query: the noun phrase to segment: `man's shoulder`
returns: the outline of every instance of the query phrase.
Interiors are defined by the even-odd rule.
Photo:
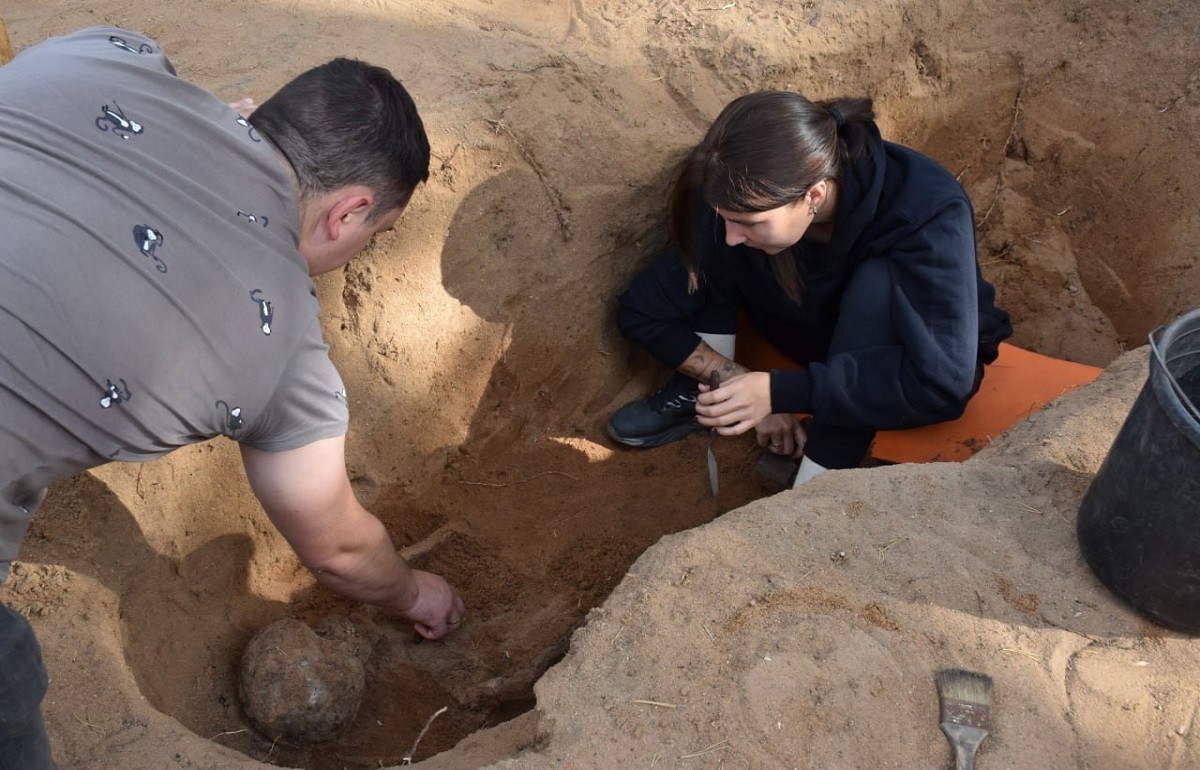
[[[60,65],[69,67],[72,60],[86,61],[89,68],[104,68],[108,62],[129,64],[163,72],[173,76],[175,71],[165,53],[155,40],[143,34],[119,27],[106,25],[97,25],[61,35],[50,37],[22,51],[10,64],[16,64],[10,74],[14,76],[30,68],[42,71],[51,70]]]

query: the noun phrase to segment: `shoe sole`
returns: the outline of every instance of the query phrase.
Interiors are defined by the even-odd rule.
[[[680,440],[694,432],[706,430],[703,426],[696,422],[691,422],[677,425],[659,434],[643,437],[636,437],[622,436],[616,433],[610,423],[608,427],[608,433],[617,442],[631,447],[644,448],[657,447]]]

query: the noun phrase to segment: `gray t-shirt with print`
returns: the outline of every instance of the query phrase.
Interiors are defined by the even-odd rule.
[[[269,143],[220,99],[179,78],[155,41],[125,30],[99,26],[46,41],[21,53],[0,70],[0,582],[15,558],[30,515],[49,483],[111,460],[143,461],[221,434],[254,448],[279,452],[345,433],[348,421],[346,394],[321,335],[315,289],[298,249],[298,208],[290,181]]]

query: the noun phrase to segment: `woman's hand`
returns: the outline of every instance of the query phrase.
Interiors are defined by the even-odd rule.
[[[719,434],[729,436],[742,434],[755,427],[771,414],[770,389],[770,375],[766,372],[750,372],[722,382],[717,390],[712,390],[705,383],[700,384],[701,395],[697,399],[698,422],[707,427],[716,427]]]
[[[802,423],[793,414],[772,414],[760,422],[756,427],[758,445],[776,454],[799,460],[803,457],[807,436]]]

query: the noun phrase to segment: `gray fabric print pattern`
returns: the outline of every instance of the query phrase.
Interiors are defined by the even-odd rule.
[[[259,313],[260,328],[263,334],[269,336],[271,333],[271,327],[274,317],[274,309],[271,301],[261,298],[262,292],[260,289],[254,289],[250,291],[250,298],[258,305]]]
[[[135,225],[132,229],[134,241],[141,253],[154,261],[156,269],[161,273],[166,273],[168,268],[163,260],[157,255],[156,251],[165,241],[164,234],[148,224]]]
[[[231,438],[236,438],[236,434],[245,426],[245,421],[242,415],[242,409],[240,406],[232,407],[224,400],[216,400],[215,407],[221,411],[220,417],[223,421],[225,435]]]
[[[247,129],[248,137],[254,142],[261,142],[262,140],[254,127],[246,118],[239,116],[236,120],[237,124]]]
[[[139,123],[127,117],[117,102],[114,100],[111,107],[108,103],[101,107],[101,115],[95,119],[95,125],[102,131],[109,131],[125,140],[144,132],[144,127]]]
[[[99,401],[100,408],[107,409],[131,400],[132,394],[125,379],[119,377],[120,386],[113,383],[110,379],[106,379],[106,384],[104,388],[104,394]]]
[[[142,41],[136,49],[129,45],[125,39],[116,35],[111,35],[108,39],[109,43],[122,50],[135,54],[141,55],[153,53],[155,49],[148,43]]]
[[[264,228],[268,226],[268,218],[265,216],[260,216],[238,210],[237,212],[237,216],[246,218],[247,222],[255,224],[260,224]]]

